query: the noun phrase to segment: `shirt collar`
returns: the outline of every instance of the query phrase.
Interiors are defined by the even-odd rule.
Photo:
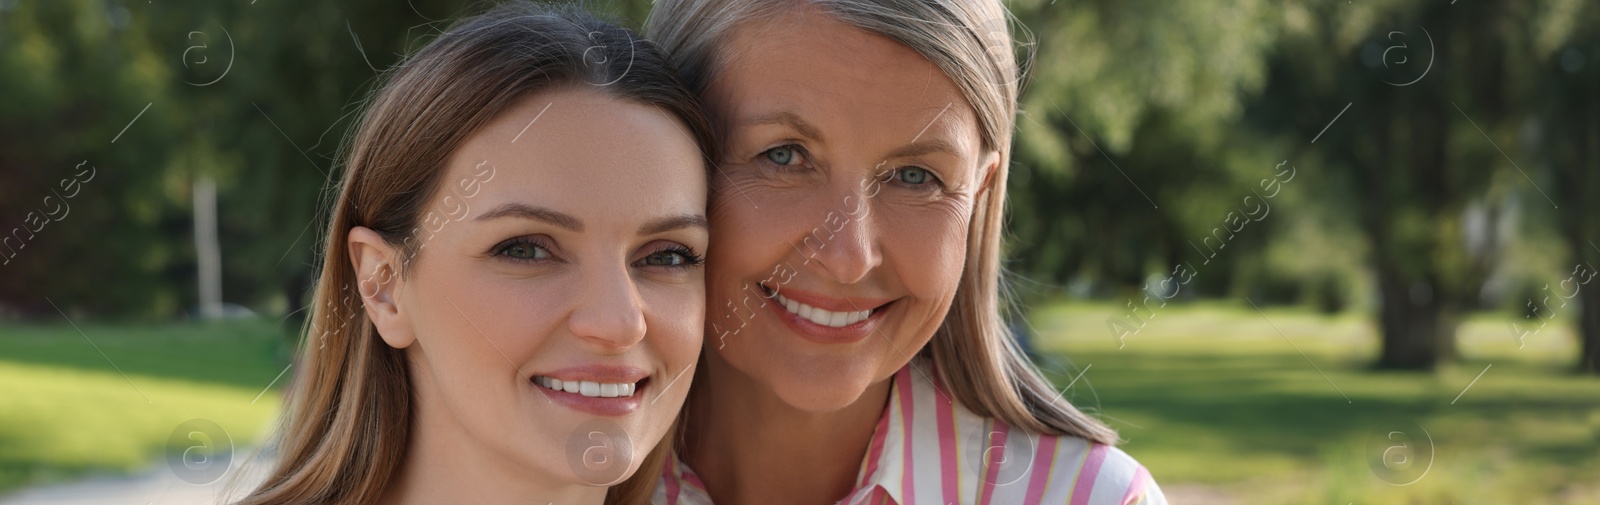
[[[932,426],[937,411],[948,413],[953,406],[949,395],[933,376],[934,370],[931,360],[919,357],[914,359],[892,376],[889,399],[879,419],[862,461],[855,488],[841,500],[842,505],[861,503],[881,491],[897,504],[914,502],[914,489],[910,488],[913,459],[911,449],[914,445],[911,435],[913,431],[928,433],[926,427],[913,430],[913,426]],[[653,503],[669,505],[708,505],[712,503],[703,483],[694,471],[674,454],[663,467],[662,480]],[[945,402],[950,408],[938,409],[936,402]]]

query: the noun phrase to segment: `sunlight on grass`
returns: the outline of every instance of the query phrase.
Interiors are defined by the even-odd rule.
[[[1264,314],[1244,303],[1221,302],[1158,308],[1139,332],[1118,340],[1105,321],[1125,315],[1124,308],[1108,304],[1056,304],[1040,309],[1033,319],[1038,347],[1056,362],[1044,364],[1059,385],[1090,368],[1065,396],[1121,431],[1125,449],[1145,463],[1163,485],[1184,492],[1224,496],[1219,503],[1349,504],[1458,503],[1600,503],[1600,378],[1570,374],[1576,344],[1569,328],[1553,324],[1519,349],[1502,316],[1477,317],[1462,325],[1459,341],[1461,358],[1431,374],[1369,370],[1379,344],[1370,320],[1357,314],[1328,317],[1296,309],[1264,308]],[[1381,481],[1368,463],[1368,442],[1387,419],[1408,419],[1426,430],[1436,452],[1422,479],[1404,486]]]
[[[264,439],[280,407],[282,382],[262,394],[278,370],[273,349],[280,344],[270,322],[218,326],[186,325],[134,328],[83,327],[100,350],[69,326],[6,328],[0,335],[0,417],[0,491],[27,484],[62,480],[86,473],[138,471],[159,463],[168,439],[181,422],[198,418],[214,421],[226,430],[236,450],[252,447]]]

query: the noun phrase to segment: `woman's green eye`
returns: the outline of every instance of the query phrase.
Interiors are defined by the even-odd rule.
[[[639,261],[640,265],[646,267],[664,267],[676,269],[685,269],[703,264],[703,258],[686,247],[680,246],[673,246],[650,254]]]
[[[779,165],[787,165],[794,161],[796,157],[796,153],[794,148],[787,146],[782,146],[767,150],[764,154],[768,160]]]
[[[661,251],[650,255],[645,258],[644,263],[649,266],[679,266],[685,264],[686,261],[682,254],[675,251]]]
[[[511,244],[502,250],[502,254],[515,259],[532,260],[546,259],[550,256],[549,252],[534,244],[528,243]]]
[[[899,170],[898,176],[901,182],[914,185],[919,185],[927,181],[929,177],[929,172],[925,169],[914,167],[907,167]]]

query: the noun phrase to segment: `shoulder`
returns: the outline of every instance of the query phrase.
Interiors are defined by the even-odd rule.
[[[1073,436],[1039,434],[1016,428],[996,418],[976,414],[955,401],[932,376],[904,372],[897,379],[899,387],[891,402],[906,395],[914,397],[903,412],[891,413],[888,426],[900,425],[904,431],[890,429],[889,454],[898,446],[910,446],[896,462],[886,462],[885,467],[904,466],[913,477],[898,484],[903,488],[914,488],[915,497],[942,497],[936,502],[1025,503],[1065,503],[1073,505],[1166,505],[1166,500],[1145,467],[1122,449]],[[901,489],[896,498],[910,497],[912,489]],[[896,484],[883,483],[885,488],[893,490]]]
[[[1039,436],[1041,450],[1048,451],[1052,443],[1058,455],[1053,461],[1055,468],[1050,471],[1050,480],[1063,483],[1057,491],[1064,491],[1071,503],[1119,505],[1127,504],[1162,505],[1166,503],[1164,496],[1144,466],[1120,448],[1092,443],[1076,437]]]
[[[1044,435],[1015,431],[1006,435],[1004,441],[997,439],[977,449],[987,449],[990,454],[979,451],[973,453],[974,459],[987,460],[981,482],[994,486],[991,493],[1013,497],[1023,503],[1068,503],[1074,505],[1166,505],[1165,498],[1145,467],[1121,449],[1071,436]]]

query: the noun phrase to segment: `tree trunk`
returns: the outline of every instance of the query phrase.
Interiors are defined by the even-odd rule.
[[[223,317],[222,280],[222,271],[218,233],[217,200],[217,192],[214,180],[210,176],[202,175],[196,178],[193,185],[193,221],[198,273],[199,314],[202,319],[213,320]]]
[[[1391,135],[1395,125],[1389,117],[1374,117],[1371,123],[1373,157],[1366,163],[1365,182],[1368,187],[1367,200],[1361,210],[1361,220],[1372,247],[1372,264],[1376,274],[1379,291],[1379,322],[1380,354],[1376,367],[1389,369],[1432,370],[1438,361],[1438,329],[1442,314],[1436,287],[1406,273],[1400,238],[1396,237],[1390,221],[1401,203],[1397,200],[1392,172],[1394,162]]]
[[[1560,189],[1571,209],[1565,213],[1567,242],[1577,259],[1594,258],[1600,261],[1600,248],[1593,239],[1600,228],[1600,219],[1597,215],[1596,197],[1600,197],[1600,179],[1595,166],[1600,160],[1600,100],[1590,95],[1584,97],[1587,111],[1576,123],[1564,125],[1569,131],[1575,159],[1565,172],[1567,183]],[[1580,292],[1577,336],[1580,343],[1576,369],[1581,373],[1600,374],[1600,283],[1591,283]],[[1585,261],[1584,266],[1592,270],[1595,263]]]
[[[1377,367],[1389,369],[1432,370],[1439,360],[1439,344],[1454,332],[1439,299],[1425,283],[1406,280],[1393,267],[1379,266],[1381,350]]]
[[[1599,290],[1592,290],[1583,293],[1580,297],[1580,309],[1578,329],[1580,348],[1577,365],[1577,370],[1583,373],[1600,374],[1600,294]]]

